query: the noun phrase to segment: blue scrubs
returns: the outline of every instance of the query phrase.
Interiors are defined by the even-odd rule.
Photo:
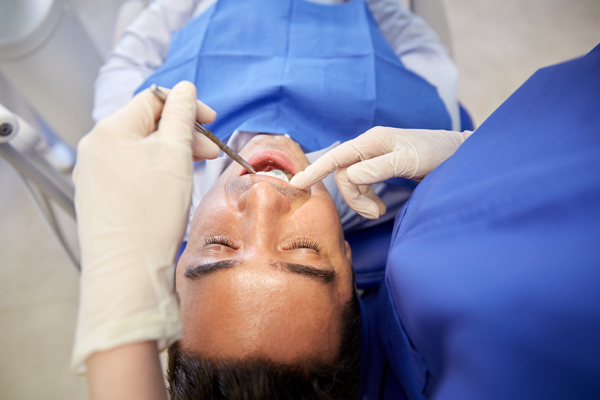
[[[455,154],[422,182],[396,220],[384,283],[379,290],[377,308],[379,344],[389,369],[380,390],[402,389],[409,399],[600,399],[600,49],[599,45],[583,58],[539,70],[492,115]]]
[[[138,90],[144,89],[154,83],[169,88],[184,79],[196,84],[199,98],[218,112],[217,120],[208,126],[220,139],[225,140],[236,130],[271,133],[287,133],[307,151],[320,150],[338,140],[346,142],[376,125],[411,128],[450,129],[450,118],[434,87],[404,67],[381,33],[364,0],[355,0],[339,5],[323,5],[304,0],[220,0],[174,35],[166,61]]]

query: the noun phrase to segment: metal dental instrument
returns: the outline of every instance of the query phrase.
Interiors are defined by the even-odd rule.
[[[249,163],[245,161],[245,160],[211,132],[207,129],[201,124],[197,121],[195,121],[195,127],[196,131],[200,132],[213,142],[226,154],[239,164],[245,168],[249,172],[247,173],[256,174],[256,172]],[[158,98],[164,103],[167,99],[167,95],[157,87],[158,86],[154,84],[150,86],[150,91]]]

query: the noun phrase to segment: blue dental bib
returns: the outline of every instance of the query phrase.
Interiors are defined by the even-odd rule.
[[[307,151],[319,150],[338,140],[346,142],[376,125],[405,128],[451,129],[450,117],[435,88],[422,78],[405,68],[382,35],[364,0],[355,0],[339,5],[324,5],[302,0],[220,0],[174,35],[166,61],[137,91],[143,90],[153,84],[170,87],[183,80],[192,81],[198,88],[198,98],[218,112],[217,120],[207,127],[224,142],[236,130],[281,134],[287,133]]]

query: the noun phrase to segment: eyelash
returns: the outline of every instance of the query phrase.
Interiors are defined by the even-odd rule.
[[[235,249],[236,248],[233,242],[228,239],[224,237],[210,237],[205,239],[205,246],[208,246],[212,244],[217,244],[225,246],[231,248]]]
[[[320,249],[319,245],[314,241],[302,239],[292,243],[292,249],[299,249],[306,248],[314,250],[318,253]],[[224,237],[210,237],[205,239],[205,246],[208,246],[214,244],[222,245],[231,248],[235,249],[236,248],[233,242],[228,239]]]
[[[316,242],[308,240],[300,240],[293,243],[292,244],[292,249],[296,249],[307,248],[311,249],[317,252],[317,254],[320,250],[319,246]]]

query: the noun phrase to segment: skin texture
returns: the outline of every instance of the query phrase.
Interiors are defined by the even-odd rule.
[[[156,341],[146,341],[127,344],[107,351],[93,353],[87,360],[88,376],[87,383],[90,400],[168,400],[167,392],[163,382],[162,374],[162,368],[160,363],[157,345]]]
[[[260,356],[283,362],[309,357],[330,361],[336,357],[339,344],[339,317],[341,308],[350,298],[352,287],[350,248],[345,240],[335,205],[327,191],[320,182],[305,190],[297,189],[283,181],[268,176],[247,175],[242,167],[233,162],[200,203],[192,223],[187,247],[177,266],[176,283],[183,325],[182,349],[208,357],[233,358]],[[239,153],[249,162],[273,150],[287,157],[292,174],[303,170],[309,163],[299,146],[291,139],[281,136],[257,135]],[[218,267],[210,273],[200,266],[208,264]],[[310,267],[309,277],[304,266]]]

